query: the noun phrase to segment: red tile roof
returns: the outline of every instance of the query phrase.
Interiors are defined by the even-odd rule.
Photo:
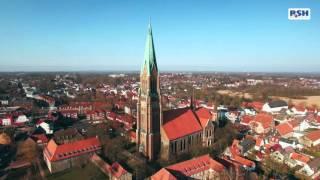
[[[295,111],[298,111],[303,112],[307,109],[302,105],[297,105],[293,107],[297,110]]]
[[[189,177],[195,174],[211,169],[219,173],[224,171],[224,166],[210,157],[209,155],[204,155],[195,158],[172,165],[165,167],[165,171],[164,168],[156,173],[150,178],[153,180],[164,179],[162,180],[173,179],[175,177],[172,175],[178,173],[183,175]],[[171,174],[171,172],[175,172],[173,173]]]
[[[311,159],[307,156],[300,154],[299,154],[295,152],[294,152],[290,154],[290,158],[301,162],[308,163],[310,160]]]
[[[238,155],[240,155],[240,149],[238,148],[239,144],[239,140],[235,139],[234,139],[232,144],[229,148],[231,153],[231,159],[236,162],[242,165],[242,166],[251,167],[255,167],[255,163],[254,162],[244,158]]]
[[[239,144],[239,140],[235,139],[234,139],[231,146],[230,147],[230,151],[232,155],[239,155],[240,153],[240,149],[238,148]]]
[[[316,123],[320,123],[320,116],[316,116],[315,119]]]
[[[187,108],[175,109],[163,112],[163,119],[164,125],[163,123],[163,128],[167,136],[170,140],[174,140],[183,137],[187,135],[193,134],[202,130],[201,124],[200,123],[195,115],[195,114],[189,107]]]
[[[210,119],[211,121],[212,116],[211,112],[207,109],[202,107],[200,108],[195,111],[196,115],[197,115],[202,127],[206,127],[209,121]]]
[[[307,138],[311,140],[311,141],[315,141],[320,139],[320,130],[316,130],[314,131],[313,131],[309,133],[306,135],[304,136]]]
[[[249,108],[252,108],[259,111],[263,109],[262,108],[264,104],[265,103],[255,101],[253,102],[246,102],[242,103],[242,106]]]
[[[273,116],[269,114],[265,113],[259,113],[259,114],[255,116],[254,121],[261,123],[264,128],[270,128],[273,121]]]
[[[34,134],[33,136],[32,134],[32,139],[33,139],[38,143],[47,143],[48,141],[48,139],[45,134]]]
[[[117,162],[115,162],[111,165],[110,165],[104,161],[96,154],[95,154],[91,157],[91,161],[99,167],[102,171],[115,177],[121,179],[121,176],[126,175],[124,174],[129,173]]]
[[[276,129],[281,136],[283,136],[293,132],[293,130],[292,126],[288,123],[283,123],[279,124],[277,127],[276,125]]]
[[[218,162],[213,159],[207,154],[207,155],[200,156],[189,160],[185,161],[172,165],[168,166],[166,169],[177,171],[178,171],[188,176],[189,176],[196,173],[195,171],[200,168],[200,169],[204,170],[211,169],[217,172],[221,172],[224,170],[224,166]]]
[[[112,174],[114,176],[118,178],[119,178],[123,175],[127,173],[127,172],[118,162],[114,162],[110,167],[110,171]]]
[[[249,167],[255,167],[255,163],[254,162],[249,160],[237,155],[234,155],[232,159],[237,162],[244,166]]]
[[[134,131],[129,131],[129,136],[131,140],[135,140],[136,138],[136,132]]]
[[[59,145],[57,145],[53,139],[49,141],[49,142],[44,151],[45,156],[51,161],[56,161],[69,158],[80,155],[85,154],[89,152],[94,152],[100,149],[101,149],[101,144],[98,138],[97,137],[93,137],[87,139],[75,141],[75,142]]]
[[[241,123],[245,124],[249,124],[254,118],[254,116],[251,116],[245,115],[241,117]]]
[[[162,169],[157,172],[157,173],[152,176],[151,175],[151,180],[176,180],[178,179],[167,170],[168,169],[163,168]]]
[[[299,126],[301,122],[302,121],[298,119],[294,119],[288,122],[291,126],[292,127],[294,128]]]
[[[264,142],[262,138],[258,137],[257,139],[256,137],[256,144],[254,145],[258,146],[262,146]]]

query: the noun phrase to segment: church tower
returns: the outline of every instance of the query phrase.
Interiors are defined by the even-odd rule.
[[[144,60],[143,64],[141,68],[140,77],[140,86],[138,94],[137,113],[137,139],[136,139],[139,152],[143,153],[150,161],[156,159],[160,151],[161,137],[160,132],[161,118],[162,120],[161,99],[160,91],[159,74],[156,60],[151,24],[149,25],[144,56]]]

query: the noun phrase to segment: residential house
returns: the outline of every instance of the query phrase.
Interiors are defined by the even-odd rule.
[[[299,144],[297,140],[282,138],[280,138],[278,143],[280,144],[282,148],[292,147],[294,149],[298,148],[299,149],[303,148],[301,147],[303,146]]]
[[[254,132],[258,134],[264,134],[268,133],[272,128],[273,130],[274,125],[273,116],[269,114],[265,113],[259,113],[259,114],[255,116],[253,120],[249,122],[249,125]]]
[[[55,140],[55,143],[60,144],[64,144],[73,142],[84,139],[82,135],[79,133],[77,129],[73,128],[69,128],[67,129],[63,129],[55,132],[54,135],[53,139]]]
[[[254,170],[256,166],[254,162],[245,158],[241,156],[241,147],[239,143],[239,140],[234,139],[232,145],[225,150],[224,155],[227,158],[223,158],[225,159],[233,162],[237,164],[248,171]]]
[[[43,129],[43,131],[47,134],[53,134],[53,125],[52,125],[47,121],[39,121],[36,123],[36,127],[39,128]]]
[[[284,109],[286,110],[288,109],[288,105],[285,101],[281,100],[274,100],[276,101],[269,102],[264,104],[262,110],[263,111],[274,114],[274,113],[278,113],[282,110]]]
[[[49,140],[48,139],[46,135],[44,134],[34,134],[30,137],[37,143],[37,145],[41,147],[46,146]]]
[[[310,132],[304,136],[300,138],[300,143],[301,143],[306,146],[309,147],[311,147],[316,146],[320,144],[320,130],[315,130]]]
[[[307,113],[307,109],[302,105],[297,105],[293,107],[292,106],[291,111],[292,111],[294,115],[299,116],[305,116]]]
[[[76,141],[69,143],[59,145],[53,140],[55,139],[51,139],[45,148],[44,147],[43,154],[44,160],[51,174],[52,173],[62,171],[66,169],[71,168],[75,166],[80,166],[87,163],[92,155],[95,153],[99,153],[101,150],[101,145],[99,140],[96,136],[91,138]]]
[[[294,152],[292,153],[291,153],[289,157],[297,162],[298,165],[303,166],[304,166],[310,161],[310,157],[299,153]]]
[[[96,110],[89,110],[85,112],[85,113],[87,120],[88,120],[94,123],[96,122],[100,122],[106,119],[106,112],[104,110],[100,109]]]
[[[108,176],[110,180],[132,180],[132,174],[129,172],[122,166],[117,162],[115,162],[112,164],[111,165],[102,160],[97,154],[93,154],[90,159],[91,162],[99,168],[102,172]]]
[[[271,160],[272,158],[275,162],[276,161],[280,163],[283,163],[285,158],[283,154],[282,155],[281,151],[275,151],[270,154]]]
[[[190,179],[228,179],[225,168],[222,164],[213,159],[208,155],[204,155],[195,158],[165,167],[160,170],[153,175],[152,175],[150,179],[153,180],[167,180]]]
[[[292,137],[293,136],[293,132],[294,132],[293,128],[290,123],[289,123],[286,122],[282,123],[275,127],[276,131],[278,135],[284,138]]]
[[[20,114],[20,116],[19,114],[17,118],[15,118],[15,124],[22,124],[29,121],[29,119],[25,116],[27,115]]]
[[[253,149],[256,143],[254,138],[253,137],[249,137],[248,134],[239,144],[240,153],[244,155],[246,155],[247,154],[249,150]]]
[[[256,140],[256,142],[254,148],[256,151],[260,151],[265,147],[263,146],[267,143],[265,143],[266,140],[265,139],[261,137],[257,137]]]
[[[5,115],[4,117],[0,118],[0,122],[2,126],[11,126],[12,125],[14,121],[12,116],[10,115]]]
[[[320,178],[320,158],[316,158],[310,161],[299,170],[296,172],[299,174],[301,174],[310,178],[311,179],[316,179],[316,180]]]

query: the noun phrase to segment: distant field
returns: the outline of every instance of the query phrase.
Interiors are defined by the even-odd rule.
[[[304,104],[311,105],[318,105],[316,106],[320,107],[320,96],[305,96],[304,95],[305,99],[291,99],[291,101],[295,104],[306,103]],[[290,99],[291,98],[283,97],[274,97],[276,98],[283,99],[281,100],[289,101]]]
[[[280,99],[284,100],[288,102],[291,99],[291,100],[294,104],[298,104],[303,103],[307,105],[318,105],[316,106],[320,107],[320,96],[304,96],[303,95],[304,99],[294,99],[290,98],[286,97],[273,96],[272,98],[276,99]],[[249,93],[237,92],[230,90],[218,90],[217,92],[220,94],[224,95],[235,96],[241,97],[243,96],[247,99],[252,99],[252,95]]]
[[[244,98],[249,99],[253,98],[252,97],[252,95],[250,93],[236,92],[229,90],[219,90],[216,92],[223,95],[236,96],[240,97],[244,96]]]

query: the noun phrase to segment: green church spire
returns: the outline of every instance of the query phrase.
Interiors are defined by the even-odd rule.
[[[142,66],[141,72],[142,74],[145,67],[147,70],[148,75],[150,75],[153,70],[154,69],[158,71],[156,60],[155,50],[154,47],[152,31],[151,22],[149,22],[148,32],[147,37],[145,49],[144,56],[144,62]]]

